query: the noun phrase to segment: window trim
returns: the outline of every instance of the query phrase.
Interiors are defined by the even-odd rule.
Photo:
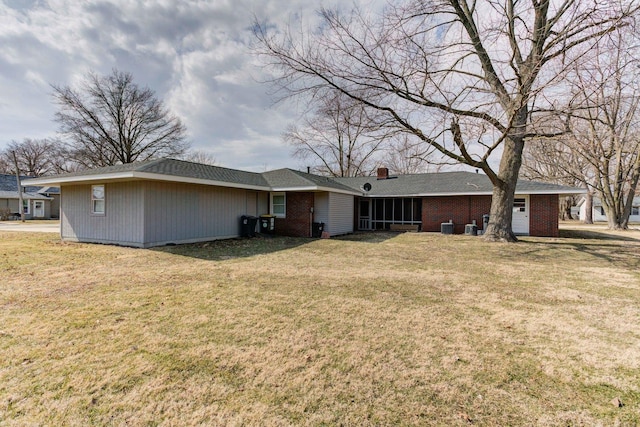
[[[286,218],[286,192],[274,192],[270,193],[270,210],[271,214],[275,216],[277,218]],[[283,202],[284,203],[280,204],[274,205],[274,197],[278,197],[276,196],[282,196],[283,198]],[[283,213],[276,213],[274,209],[274,206],[279,206],[281,205],[283,208]]]
[[[106,209],[105,184],[98,184],[96,185],[91,185],[91,215],[103,216],[105,215]],[[102,188],[102,197],[100,198],[95,197],[94,189],[98,188]],[[100,202],[98,201],[102,201],[102,211],[96,210],[96,202]]]

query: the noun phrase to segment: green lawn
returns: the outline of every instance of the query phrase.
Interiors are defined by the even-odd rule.
[[[525,238],[518,244],[489,244],[476,237],[417,233],[398,234],[376,233],[326,240],[284,238],[237,240],[145,250],[110,246],[61,243],[54,234],[0,233],[0,425],[354,425],[640,425],[640,231],[617,233],[582,228],[555,239]],[[622,408],[611,403],[614,398],[622,400]]]

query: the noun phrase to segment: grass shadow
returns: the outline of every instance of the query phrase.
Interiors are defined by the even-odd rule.
[[[150,248],[150,250],[206,260],[221,261],[238,258],[244,258],[291,249],[309,244],[317,240],[309,238],[262,235],[258,235],[254,238],[238,238],[188,244],[172,245]],[[330,238],[334,240],[375,244],[379,244],[398,236],[398,232],[373,231],[369,232],[359,232]]]
[[[587,229],[559,229],[559,236],[562,238],[583,239],[604,240],[615,241],[615,240],[631,242],[640,243],[640,236],[636,237],[630,236],[624,236],[619,233],[615,234]],[[630,233],[635,233],[635,231],[630,231]]]
[[[315,240],[307,238],[300,238],[276,236],[259,235],[253,238],[239,238],[218,240],[188,244],[173,245],[151,248],[150,250],[205,260],[221,261],[238,258],[244,258],[286,250],[302,246]]]
[[[560,229],[560,240],[553,240],[545,241],[544,245],[548,247],[563,247],[572,249],[606,261],[615,266],[640,270],[640,239],[628,236],[600,231],[580,229]],[[529,252],[541,251],[544,249],[538,248]]]
[[[333,237],[331,239],[337,240],[353,242],[357,242],[373,244],[377,244],[382,243],[403,234],[403,232],[398,232],[388,231],[360,231],[349,234]]]

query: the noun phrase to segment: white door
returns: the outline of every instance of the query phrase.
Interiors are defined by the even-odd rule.
[[[513,234],[528,235],[529,233],[529,195],[516,195],[514,199],[512,225]]]
[[[36,200],[32,203],[34,203],[34,217],[38,218],[42,218],[45,216],[44,201],[38,200]]]

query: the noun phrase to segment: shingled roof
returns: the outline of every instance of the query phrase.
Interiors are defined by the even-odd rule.
[[[341,192],[354,193],[359,193],[359,189],[351,187],[342,183],[338,182],[333,178],[324,176],[320,176],[285,168],[267,172],[262,174],[274,191],[299,190],[307,188],[310,189],[328,189]]]
[[[266,180],[258,173],[249,172],[173,159],[156,159],[152,160],[104,167],[57,175],[50,177],[39,178],[38,182],[43,184],[85,181],[93,181],[107,177],[134,178],[148,178],[165,176],[170,177],[190,178],[198,180],[217,182],[256,187],[268,187]]]
[[[334,178],[336,181],[355,189],[359,190],[365,195],[371,197],[399,197],[476,194],[481,195],[491,195],[493,191],[493,186],[487,175],[476,173],[459,171],[457,172],[445,172],[391,176],[386,179],[378,179],[374,176],[368,177]],[[539,182],[519,180],[516,187],[516,193],[521,194],[574,194],[581,191],[577,188]],[[365,191],[365,184],[370,184],[370,190]]]
[[[56,185],[61,183],[94,182],[118,179],[150,179],[193,183],[270,191],[332,191],[371,197],[402,197],[444,195],[481,194],[492,195],[493,186],[486,175],[469,172],[451,172],[401,175],[379,180],[375,177],[359,177],[339,178],[320,176],[285,168],[262,173],[256,173],[172,159],[158,159],[149,161],[112,166],[35,179],[32,183],[42,185]],[[519,181],[516,190],[517,194],[573,194],[582,192],[576,188],[531,181]],[[368,182],[371,188],[367,191],[363,189]]]

